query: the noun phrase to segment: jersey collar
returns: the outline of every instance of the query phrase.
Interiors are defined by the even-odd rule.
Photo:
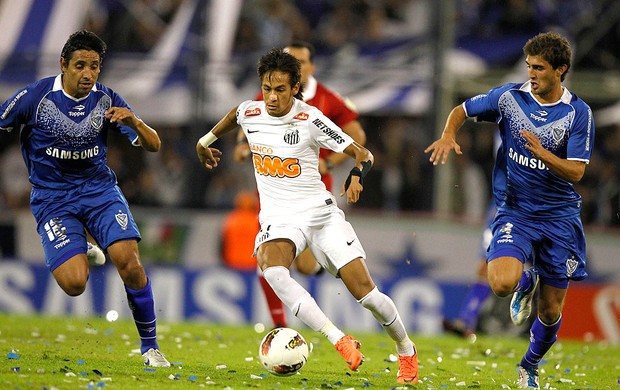
[[[561,102],[565,104],[569,104],[571,102],[572,98],[572,94],[566,87],[562,86],[563,92],[559,100],[553,103],[548,103],[544,104],[539,102],[535,99],[540,105],[545,106],[551,106],[557,104]],[[524,92],[526,92],[532,94],[531,89],[531,84],[529,80],[522,84],[522,85],[519,89]]]
[[[80,101],[85,99],[90,95],[87,95],[82,98],[76,99],[75,97],[71,96],[65,92],[62,86],[62,74],[59,74],[55,79],[52,91],[62,91],[63,93],[66,97],[75,101]],[[97,84],[95,83],[92,88],[91,91],[96,92],[97,90]]]

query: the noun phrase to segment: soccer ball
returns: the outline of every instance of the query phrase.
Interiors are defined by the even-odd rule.
[[[308,345],[303,337],[296,330],[289,328],[276,328],[267,333],[260,344],[259,351],[259,358],[264,368],[269,372],[277,376],[287,376],[295,374],[304,366],[307,361],[309,352]]]

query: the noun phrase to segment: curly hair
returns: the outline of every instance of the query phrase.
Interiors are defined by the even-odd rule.
[[[545,33],[541,33],[528,40],[523,49],[524,54],[530,56],[539,56],[549,63],[555,69],[563,65],[566,65],[566,71],[561,75],[561,80],[563,82],[570,68],[571,64],[572,51],[569,43],[566,38],[555,32],[547,32]]]

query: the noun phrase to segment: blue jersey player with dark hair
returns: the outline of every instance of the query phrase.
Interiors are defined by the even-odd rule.
[[[130,307],[141,339],[141,350],[145,364],[158,367],[171,366],[159,349],[156,337],[156,319],[151,283],[139,259],[138,242],[141,237],[126,200],[118,186],[115,174],[107,165],[107,137],[110,130],[122,133],[135,145],[153,152],[158,151],[161,143],[157,132],[136,116],[123,98],[112,90],[97,82],[107,45],[94,33],[83,30],[71,35],[63,47],[60,59],[61,75],[42,79],[20,90],[0,106],[0,129],[6,130],[19,129],[23,157],[27,166],[32,187],[31,207],[44,250],[46,264],[60,287],[70,296],[78,296],[84,292],[89,274],[89,264],[87,258],[87,233],[91,235],[101,247],[105,249],[124,283]]]
[[[562,310],[570,280],[583,280],[587,275],[585,268],[586,245],[584,232],[580,217],[581,197],[574,189],[574,184],[581,180],[591,156],[595,130],[592,113],[588,105],[562,85],[571,64],[571,49],[568,41],[557,33],[539,33],[524,45],[529,78],[525,83],[504,85],[467,100],[453,109],[448,117],[442,136],[426,149],[433,164],[445,163],[451,150],[462,154],[455,136],[467,117],[494,118],[499,126],[503,151],[496,160],[496,168],[505,176],[504,196],[492,225],[493,238],[487,251],[489,285],[497,296],[512,295],[510,314],[514,324],[522,324],[530,315],[534,294],[538,286],[537,316],[530,329],[530,344],[519,365],[518,388],[539,388],[538,364],[554,343],[562,320]],[[534,267],[524,271],[524,261],[532,258]]]

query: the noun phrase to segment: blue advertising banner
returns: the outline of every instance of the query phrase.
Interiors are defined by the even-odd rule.
[[[214,265],[196,269],[179,267],[149,266],[147,271],[152,282],[158,319],[166,322],[194,321],[215,324],[263,324],[267,329],[272,326],[260,285],[255,272],[241,272]],[[80,297],[68,297],[58,286],[45,266],[19,261],[0,261],[0,312],[82,317],[105,316],[108,311],[115,310],[121,319],[131,319],[123,285],[114,267],[109,263],[102,267],[92,268],[87,290]],[[408,330],[413,333],[431,335],[443,332],[441,319],[456,317],[468,288],[467,283],[439,281],[428,277],[401,274],[397,277],[375,278],[376,284],[393,299]],[[606,340],[614,345],[620,343],[620,332],[617,320],[620,286],[616,284],[592,284],[576,283],[571,287],[564,315],[563,337],[582,340],[593,339]],[[327,316],[341,328],[359,331],[381,331],[380,326],[371,314],[357,303],[340,280],[325,274],[317,277],[294,276],[314,297]],[[479,321],[479,332],[509,336],[528,335],[529,323],[517,327],[513,326],[508,315],[509,298],[500,299],[491,295],[484,305]],[[288,312],[289,325],[293,327],[305,326]],[[583,322],[584,315],[590,319]]]
[[[158,318],[165,321],[184,321],[189,320],[231,324],[263,323],[269,328],[270,320],[255,272],[244,273],[217,266],[194,269],[175,267],[150,266],[147,271],[152,281]],[[44,266],[17,261],[2,261],[0,265],[0,311],[6,312],[80,316],[103,316],[110,310],[117,310],[122,318],[130,318],[124,288],[115,268],[110,264],[97,268],[92,267],[88,287],[80,297],[68,297],[57,285],[53,277]],[[387,279],[374,279],[378,286],[394,300],[408,328],[413,332],[431,334],[441,332],[441,321],[444,316],[455,316],[467,287],[464,283],[444,283],[420,277],[394,277]],[[342,328],[364,330],[381,329],[371,314],[361,307],[348,292],[342,282],[327,274],[316,277],[296,277],[311,293],[328,316]],[[288,313],[290,325],[301,326],[297,319]]]

